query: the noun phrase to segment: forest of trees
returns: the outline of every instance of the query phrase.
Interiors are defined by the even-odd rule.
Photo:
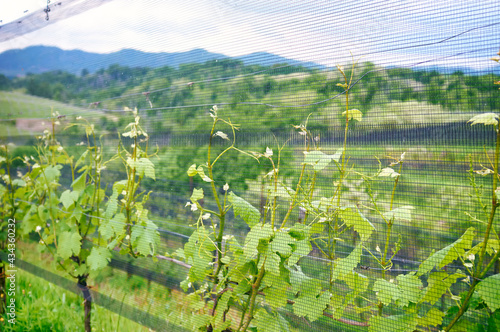
[[[143,93],[160,89],[164,91],[148,96],[155,107],[176,106],[188,105],[198,100],[197,95],[203,95],[204,100],[212,103],[223,102],[237,103],[263,100],[270,101],[268,95],[289,94],[288,100],[306,90],[309,94],[314,93],[313,102],[326,98],[343,91],[335,77],[335,71],[322,71],[283,64],[266,67],[258,65],[245,65],[239,60],[226,59],[219,61],[209,61],[204,64],[185,64],[176,69],[170,67],[152,68],[130,68],[115,64],[91,74],[84,68],[80,76],[60,71],[48,72],[10,79],[0,74],[0,90],[22,89],[29,94],[72,104],[81,105],[131,93]],[[380,68],[369,62],[365,62],[358,66],[354,79],[362,78],[353,89],[354,101],[362,105],[362,113],[374,106],[395,101],[416,101],[439,105],[444,109],[472,112],[500,109],[500,100],[491,93],[496,89],[490,82],[500,79],[493,74],[485,75],[467,75],[459,71],[449,74],[443,74],[436,71],[413,70],[406,68]],[[136,100],[121,99],[102,105],[108,109],[125,107],[149,107],[147,100],[143,97],[140,101]],[[179,83],[198,82],[194,88]],[[285,80],[283,75],[296,73]],[[282,104],[288,104],[281,98]]]

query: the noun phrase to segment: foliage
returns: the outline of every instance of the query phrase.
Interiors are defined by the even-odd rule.
[[[148,211],[144,206],[150,196],[139,189],[139,184],[144,177],[155,178],[154,166],[149,159],[147,148],[142,148],[148,137],[139,124],[140,118],[134,111],[135,120],[126,127],[127,131],[121,135],[132,140],[132,149],[127,149],[121,140],[116,155],[109,160],[105,160],[93,125],[80,118],[83,123],[70,125],[83,125],[86,134],[87,148],[77,159],[69,155],[65,149],[55,138],[55,129],[59,124],[59,114],[55,112],[52,116],[52,131],[46,130],[40,138],[36,156],[25,157],[24,161],[29,170],[21,179],[15,180],[10,184],[10,188],[14,188],[13,184],[28,188],[19,192],[11,190],[12,195],[3,195],[2,198],[17,198],[23,209],[20,232],[25,235],[35,232],[39,237],[43,250],[51,254],[61,269],[76,280],[84,295],[85,301],[85,330],[90,331],[91,300],[87,285],[88,277],[108,265],[112,251],[116,250],[134,257],[154,255],[159,238],[156,225],[148,219]],[[108,197],[101,184],[101,175],[107,164],[115,160],[121,160],[128,177],[113,184],[113,193]],[[71,188],[61,188],[61,175],[64,170],[71,173]]]
[[[2,167],[0,170],[0,218],[0,252],[7,254],[7,261],[0,260],[0,314],[3,313],[6,307],[7,291],[6,284],[6,271],[12,269],[10,267],[15,266],[15,254],[16,246],[15,241],[17,237],[16,226],[17,221],[16,216],[24,211],[24,206],[17,201],[20,199],[24,199],[28,193],[26,183],[20,172],[17,179],[12,173],[12,164],[16,162],[20,158],[13,156],[14,145],[10,143],[9,144],[0,146],[0,164]]]
[[[282,111],[269,109],[264,106],[252,106],[241,104],[247,102],[289,104],[289,95],[293,95],[296,102],[302,104],[311,104],[323,100],[343,91],[337,84],[338,75],[331,71],[320,72],[302,67],[284,65],[268,67],[244,64],[239,60],[224,59],[217,61],[208,61],[203,64],[183,64],[177,69],[168,67],[156,68],[131,68],[114,64],[96,72],[78,76],[60,71],[32,74],[10,80],[5,79],[4,88],[24,89],[29,94],[71,103],[85,107],[94,102],[102,102],[96,107],[117,110],[124,107],[144,109],[205,104],[208,95],[214,104],[227,100],[232,104],[230,112],[251,115],[255,120],[244,129],[283,128],[299,122],[311,112],[326,115],[322,107],[344,107],[339,98],[325,104],[311,105],[287,115],[287,119],[275,116]],[[388,111],[390,116],[377,120],[383,122],[406,121],[407,109],[422,104],[423,110],[434,109],[429,115],[450,111],[472,112],[479,109],[494,111],[500,109],[500,103],[494,95],[496,89],[490,82],[500,80],[496,75],[465,75],[459,71],[448,75],[434,71],[415,70],[407,68],[380,68],[369,62],[361,64],[361,80],[353,87],[352,102],[358,105],[359,111],[372,121],[381,109]],[[187,109],[168,109],[175,122],[169,123],[156,122],[159,132],[183,132],[202,118],[203,108],[195,107]],[[329,129],[322,123],[313,123],[311,129]],[[143,95],[139,98],[113,98],[130,94]],[[152,110],[147,116],[155,116],[163,111]],[[116,129],[118,124],[108,123],[108,130]],[[337,125],[341,123],[342,117],[341,112],[335,120]],[[239,77],[256,71],[263,74]],[[197,122],[200,129],[210,124]],[[210,76],[210,85],[202,82]],[[232,115],[226,110],[227,116]]]
[[[180,284],[188,294],[185,308],[189,318],[185,325],[194,330],[213,331],[256,329],[260,331],[290,330],[289,322],[280,314],[291,303],[294,314],[312,322],[325,315],[349,324],[369,326],[369,331],[405,331],[424,330],[441,326],[446,332],[462,325],[458,322],[466,311],[476,311],[488,315],[494,324],[494,315],[500,305],[494,292],[498,287],[498,273],[487,277],[500,252],[498,234],[492,227],[497,203],[498,160],[500,153],[500,130],[496,114],[486,114],[474,117],[470,122],[496,126],[497,145],[490,172],[477,173],[493,176],[491,212],[484,210],[487,221],[481,221],[479,216],[472,216],[479,224],[466,230],[461,237],[451,244],[431,254],[420,266],[418,271],[400,274],[393,280],[385,275],[392,269],[394,257],[402,247],[401,238],[392,246],[390,241],[395,221],[411,221],[414,207],[406,205],[396,207],[396,190],[403,171],[405,153],[374,175],[357,173],[349,163],[347,145],[350,122],[362,120],[362,113],[349,107],[349,96],[355,65],[348,73],[338,66],[344,82],[337,84],[345,90],[345,129],[343,145],[334,156],[323,153],[306,123],[294,126],[304,137],[304,159],[301,172],[295,188],[288,188],[280,173],[281,153],[285,146],[278,146],[276,150],[267,147],[265,152],[242,151],[235,147],[237,125],[220,116],[217,105],[209,111],[213,121],[206,163],[191,166],[187,172],[190,177],[198,176],[210,185],[210,190],[194,189],[187,206],[198,216],[193,233],[185,247],[174,254],[191,265],[187,278]],[[219,182],[214,176],[215,164],[231,149],[256,159],[269,160],[272,166],[266,177],[266,204],[262,213],[243,198],[230,191],[227,183],[218,189]],[[329,260],[329,285],[325,288],[321,281],[305,274],[300,267],[300,260],[311,252],[313,246],[319,249]],[[346,204],[342,197],[347,179],[354,174],[358,175],[365,181],[371,205],[362,207]],[[331,165],[336,169],[333,197],[318,196],[314,189],[318,174]],[[248,225],[249,231],[242,242],[238,242],[225,228],[226,215],[231,210]],[[365,275],[357,271],[363,250],[367,251],[383,271],[371,284]],[[376,230],[364,213],[377,216],[385,222],[385,245],[372,250],[369,239]],[[393,188],[389,208],[379,205],[373,187],[381,178],[392,182]],[[353,231],[358,243],[348,256],[341,258],[335,246]],[[368,315],[364,323],[342,319],[343,314],[350,309]],[[229,140],[230,144],[220,153],[212,157],[211,148],[216,137]],[[438,300],[447,295],[457,304],[442,311],[432,307]],[[200,202],[209,194],[218,208],[212,211]],[[299,208],[304,214],[303,221],[293,222],[290,216]],[[278,213],[277,206],[281,199],[289,208],[284,216]],[[463,269],[448,271],[445,266],[458,261],[462,263]],[[460,296],[454,294],[458,284],[466,282],[467,290]],[[226,125],[232,135],[225,134],[219,125]],[[486,225],[484,236],[478,236],[482,226]],[[471,167],[471,182],[474,189],[474,173]]]
[[[359,172],[349,159],[349,137],[356,122],[364,121],[364,110],[350,108],[352,104],[378,91],[376,86],[353,96],[355,62],[350,69],[337,66],[342,83],[315,86],[318,94],[343,93],[346,100],[339,102],[344,141],[331,155],[322,150],[308,117],[303,123],[292,125],[304,141],[298,178],[290,180],[284,170],[285,143],[248,152],[236,146],[236,133],[240,127],[219,113],[233,115],[240,102],[253,98],[245,94],[235,95],[232,104],[220,110],[215,105],[200,123],[212,123],[204,161],[197,161],[187,169],[187,175],[197,180],[186,206],[196,215],[192,233],[184,246],[173,254],[191,267],[180,287],[187,293],[182,304],[183,323],[188,329],[206,331],[291,330],[287,310],[309,322],[329,317],[347,325],[367,327],[369,331],[459,330],[476,324],[470,317],[487,317],[489,326],[495,326],[500,306],[498,299],[499,277],[492,270],[500,255],[498,232],[495,216],[498,205],[498,161],[500,154],[500,126],[497,113],[475,115],[469,122],[491,126],[496,130],[496,147],[492,156],[485,154],[490,164],[477,171],[471,155],[470,184],[479,209],[468,214],[473,224],[455,241],[432,253],[420,265],[418,270],[391,276],[394,257],[405,247],[400,237],[392,244],[395,223],[412,221],[415,207],[399,203],[397,189],[404,174],[405,152],[387,164],[381,162],[378,171],[369,174]],[[88,147],[78,158],[71,157],[54,136],[59,121],[57,112],[52,114],[52,129],[41,136],[36,155],[23,158],[29,172],[14,181],[8,173],[12,162],[7,146],[0,161],[7,166],[2,177],[2,208],[13,215],[21,211],[23,235],[37,233],[44,250],[52,255],[59,267],[77,280],[85,299],[85,329],[90,332],[90,301],[86,279],[106,266],[113,250],[136,257],[155,257],[159,238],[157,225],[151,221],[146,206],[150,193],[142,190],[141,183],[155,180],[157,175],[147,144],[149,136],[141,126],[139,114],[134,110],[133,119],[120,136],[116,154],[108,159],[104,158],[93,123],[83,123]],[[252,176],[263,174],[263,204],[259,210],[234,189],[230,176],[220,179],[225,174],[242,165],[224,161],[232,152],[259,164]],[[328,278],[323,282],[301,267],[305,257],[315,248],[327,260]],[[109,163],[120,163],[126,177],[112,183],[111,192],[105,192],[100,177]],[[349,181],[355,178],[363,180],[369,204],[354,204],[346,198]],[[229,232],[226,222],[230,212],[243,221],[247,231],[241,242]],[[198,97],[186,87],[174,92],[171,102],[174,106]],[[363,252],[367,252],[379,273],[370,275],[360,272]],[[492,176],[491,195],[486,202],[476,176]],[[444,85],[438,73],[415,77],[418,82],[439,86]],[[376,189],[380,185],[391,186],[390,204],[381,204]],[[199,75],[200,67],[185,65],[178,70],[184,75]],[[439,88],[434,88],[426,98],[437,105],[443,97]],[[355,245],[347,255],[340,254],[338,243],[350,241]],[[329,191],[316,190],[319,178],[332,180]],[[64,171],[71,173],[71,188],[62,188],[61,179]],[[294,84],[274,78],[277,83],[276,94]],[[456,92],[462,76],[457,74],[456,80],[447,86],[451,94]],[[263,99],[274,88],[270,78],[262,88]],[[250,79],[233,83],[245,85],[249,91],[257,87]],[[232,72],[237,71],[241,64],[228,62],[224,68]],[[120,67],[97,74],[115,75],[120,80]],[[361,321],[344,318],[349,311],[360,314]],[[179,117],[178,122],[189,126],[192,115]],[[384,243],[379,247],[372,239],[381,232]],[[408,75],[412,72],[388,70],[387,75]],[[232,175],[236,178],[246,177],[245,171],[238,170]],[[374,226],[375,217],[382,221],[382,232]],[[440,311],[434,306],[441,298],[443,306]],[[408,90],[405,98],[419,99]],[[459,269],[446,268],[452,264],[461,264]],[[370,82],[376,85],[384,82],[383,78]]]

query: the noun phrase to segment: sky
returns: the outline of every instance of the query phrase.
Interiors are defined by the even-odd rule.
[[[52,21],[46,23],[45,27],[0,43],[0,52],[35,45],[55,46],[66,50],[79,49],[90,52],[107,53],[129,48],[150,52],[180,52],[198,48],[232,57],[258,52],[267,52],[303,61],[311,61],[328,66],[347,63],[353,58],[386,66],[411,66],[415,64],[483,69],[493,66],[488,59],[495,55],[500,48],[500,7],[497,1],[483,0],[479,1],[459,0],[453,1],[431,0],[366,0],[348,1],[316,0],[312,1],[298,0],[107,0],[101,5],[65,19],[58,18],[57,9],[51,12]],[[0,25],[24,15],[36,12],[41,13],[47,2],[36,0],[0,0]],[[96,0],[52,0],[52,4],[62,2],[60,9],[71,2],[90,3]]]
[[[39,0],[0,0],[0,9],[1,7],[0,16],[0,25],[2,25],[15,20],[19,18],[29,14],[37,10],[43,10],[43,7],[47,5],[47,1]]]

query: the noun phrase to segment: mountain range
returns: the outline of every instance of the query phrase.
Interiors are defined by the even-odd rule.
[[[124,49],[116,52],[104,54],[86,52],[79,50],[63,50],[57,47],[33,46],[23,49],[14,49],[0,53],[0,73],[12,77],[31,73],[35,74],[55,70],[61,70],[79,75],[84,68],[91,73],[114,64],[131,67],[157,67],[168,66],[176,68],[181,64],[188,63],[204,63],[211,60],[229,58],[222,54],[212,53],[202,49],[194,49],[186,52],[166,53],[149,53],[131,49]],[[241,60],[247,65],[256,64],[268,66],[270,65],[287,63],[292,65],[310,67],[321,69],[325,67],[312,62],[303,62],[264,52],[258,52],[233,58]]]
[[[132,49],[124,49],[116,52],[103,54],[87,52],[80,50],[63,50],[57,47],[41,46],[32,46],[22,49],[13,49],[0,53],[0,74],[10,77],[23,76],[29,73],[36,74],[49,71],[60,70],[79,75],[84,68],[90,73],[107,68],[113,64],[130,67],[158,67],[169,66],[175,68],[184,63],[205,63],[205,61],[226,59],[230,57],[223,54],[209,52],[203,49],[194,49],[189,51],[169,53],[165,52],[155,53],[144,52]],[[241,60],[246,65],[256,64],[266,66],[286,63],[290,65],[307,67],[308,68],[324,69],[328,67],[312,62],[304,62],[265,52],[256,52],[250,54],[231,58]],[[445,74],[450,74],[459,70],[468,75],[479,75],[491,73],[500,74],[500,67],[479,70],[466,67],[449,67],[432,65],[424,67],[415,67],[416,70],[435,71]],[[386,66],[391,69],[394,66]]]

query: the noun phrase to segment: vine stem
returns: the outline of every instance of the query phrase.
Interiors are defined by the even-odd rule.
[[[344,137],[342,153],[342,160],[340,172],[340,178],[338,183],[336,192],[338,196],[337,197],[337,209],[340,209],[341,203],[341,199],[342,187],[345,176],[345,160],[347,144],[347,139],[349,124],[349,95],[350,85],[352,81],[352,75],[353,77],[355,62],[352,69],[350,81],[343,71],[340,66],[336,66],[344,78],[345,85],[346,105],[345,109],[346,109],[345,116],[346,120],[346,124],[344,132]],[[338,229],[338,214],[335,215],[333,229],[333,235],[331,231],[332,226],[330,221],[328,228],[328,234],[329,238],[328,240],[329,252],[330,266],[329,271],[330,275],[329,279],[330,293],[333,288],[333,260],[335,259],[336,241],[335,239],[337,235]],[[332,198],[332,204],[334,199]]]
[[[257,279],[253,285],[252,286],[252,292],[250,300],[250,306],[247,320],[243,327],[243,332],[245,332],[247,329],[250,323],[253,318],[253,312],[255,308],[255,302],[258,291],[259,288],[265,271],[265,263],[266,259],[264,259],[264,261],[258,275]]]
[[[483,271],[481,268],[486,252],[486,250],[497,206],[496,190],[498,182],[498,161],[500,153],[500,124],[497,122],[496,129],[496,144],[494,160],[494,167],[492,195],[492,204],[488,222],[485,233],[482,247],[479,256],[478,262],[475,268],[475,272],[473,276],[473,280],[468,292],[459,309],[456,315],[444,330],[446,332],[450,331],[455,324],[466,311],[470,300],[480,279],[487,273],[488,269],[492,266],[494,261],[500,256],[498,251]]]
[[[207,167],[209,172],[209,176],[212,181],[210,182],[212,191],[217,204],[217,206],[220,212],[223,211],[220,202],[215,185],[213,178],[213,174],[212,167],[213,169],[213,164],[211,164],[211,157],[212,139],[218,119],[214,119],[214,120],[209,139],[209,142],[207,156]]]
[[[126,213],[127,227],[127,233],[130,238],[128,242],[129,253],[130,253],[132,257],[137,258],[137,255],[134,253],[131,238],[132,227],[131,212],[132,207],[131,207],[134,191],[135,193],[135,178],[136,172],[135,163],[137,159],[137,134],[134,137],[134,146],[132,154],[132,158],[134,162],[134,166],[129,174],[127,166],[127,173],[129,177],[127,181],[127,199],[125,209]],[[136,124],[134,128],[137,133],[137,126]],[[90,222],[89,225],[90,228]]]
[[[6,146],[5,145],[6,158],[7,174],[8,174],[11,197],[11,205],[12,207],[11,218],[14,218],[14,216],[16,212],[15,200],[14,195],[14,190],[11,176],[10,167],[10,163],[8,151],[8,147]]]
[[[306,165],[304,163],[299,177],[299,178],[294,196],[291,203],[286,215],[283,220],[282,225],[281,223],[280,229],[281,229],[285,226],[287,221],[296,202],[298,194],[303,177],[305,170]]]
[[[473,281],[469,290],[462,304],[459,309],[459,310],[453,319],[449,324],[444,330],[446,332],[450,331],[451,329],[458,320],[465,312],[467,308],[468,302],[469,304],[470,299],[474,293],[474,290],[477,284],[477,280],[473,280]]]
[[[210,182],[213,195],[216,201],[219,212],[218,216],[220,221],[219,233],[216,238],[217,254],[217,267],[214,274],[215,284],[216,286],[218,283],[218,275],[220,271],[222,264],[222,239],[225,226],[225,209],[221,205],[215,185],[213,174],[213,165],[211,162],[211,155],[212,139],[218,119],[214,118],[213,124],[210,135],[207,156],[207,166],[209,173]],[[214,164],[215,162],[218,158],[215,158]]]
[[[385,269],[390,260],[386,261],[389,245],[390,238],[394,221],[394,215],[392,218],[387,221],[386,220],[387,226],[386,239],[384,251],[381,262],[381,264],[384,269],[383,274],[384,279],[385,277]],[[399,179],[402,171],[403,162],[404,161],[400,160],[399,175],[396,177],[391,195],[391,198],[389,211],[393,211],[393,206],[395,194]]]
[[[347,86],[346,93],[346,125],[344,133],[344,138],[342,156],[342,160],[340,176],[340,180],[339,180],[337,192],[338,192],[337,202],[337,206],[340,207],[341,193],[341,189],[345,175],[345,160],[347,143],[347,139],[349,123],[349,97],[350,81],[348,86]],[[341,72],[342,74],[347,85],[347,82],[347,77],[346,77],[344,72],[342,70]]]
[[[98,148],[96,144],[95,130],[94,132],[93,130],[92,134],[94,146],[94,183],[98,183],[100,182],[95,179],[100,178],[100,174],[98,172],[98,160],[97,162],[98,155]],[[96,207],[97,195],[99,187],[97,186],[98,185],[94,186],[94,191],[92,201],[92,207],[94,211],[98,213],[99,209],[100,208]],[[98,232],[98,243],[100,243],[100,238],[101,232]],[[98,227],[99,230],[100,228],[100,219],[97,219]],[[89,222],[89,226],[91,222],[92,224],[92,217]],[[88,230],[90,228],[87,228],[87,232]]]
[[[53,231],[54,239],[54,244],[57,250],[58,247],[57,244],[56,228],[56,224],[55,219],[53,214],[52,203],[52,191],[50,190],[50,186],[51,185],[47,185],[48,198],[49,202],[49,208],[50,216],[52,223],[51,223]],[[48,184],[48,180],[43,167],[41,167],[41,170],[44,178],[47,183]]]
[[[498,160],[500,149],[500,124],[497,124],[496,132],[497,132],[496,142],[496,146],[494,164],[493,184],[492,191],[492,204],[489,218],[488,223],[485,234],[482,248],[479,257],[477,268],[478,271],[481,271],[481,268],[485,254],[490,233],[492,226],[495,213],[498,205],[497,201],[496,192],[498,180]]]

